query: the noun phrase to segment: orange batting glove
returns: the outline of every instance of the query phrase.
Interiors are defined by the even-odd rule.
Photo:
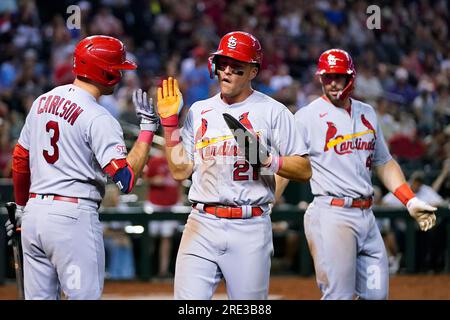
[[[165,127],[178,127],[178,116],[183,106],[183,98],[176,79],[169,77],[168,80],[163,80],[162,87],[158,87],[157,98],[157,110],[161,120],[161,124]]]

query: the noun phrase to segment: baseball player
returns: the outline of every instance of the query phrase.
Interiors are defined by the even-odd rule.
[[[317,283],[323,295],[321,299],[388,299],[388,260],[385,248],[371,208],[373,201],[373,188],[370,181],[373,167],[384,185],[406,206],[410,214],[418,223],[422,231],[426,231],[434,226],[436,218],[434,213],[436,209],[416,197],[407,183],[400,167],[390,154],[385,142],[373,107],[360,101],[350,98],[356,74],[351,57],[347,52],[339,49],[331,49],[321,54],[317,70],[324,95],[316,99],[295,114],[296,123],[310,156],[313,170],[311,188],[315,198],[308,208],[304,218],[305,231],[309,246],[315,265]],[[279,188],[284,187],[285,181],[281,181]]]
[[[194,103],[189,110],[181,132],[182,138],[181,144],[178,126],[178,113],[183,103],[176,79],[168,78],[158,90],[158,110],[165,133],[167,158],[171,172],[175,179],[182,180],[192,175],[192,184],[188,195],[193,207],[184,230],[176,261],[174,292],[175,299],[211,299],[221,279],[225,279],[229,299],[267,299],[271,257],[273,250],[270,214],[275,189],[274,172],[289,179],[308,180],[311,174],[310,164],[306,156],[307,151],[299,147],[298,137],[293,116],[285,106],[265,95],[252,89],[251,82],[257,75],[262,59],[262,50],[259,42],[253,35],[243,32],[230,32],[221,39],[218,50],[209,57],[211,77],[217,76],[221,92],[211,98]],[[273,151],[261,165],[249,161],[225,121],[223,114],[227,114],[239,120],[243,127],[259,136],[260,140],[267,141],[279,151]]]
[[[106,174],[110,176],[122,192],[129,193],[132,189],[135,181],[145,165],[154,133],[158,126],[159,121],[145,92],[140,89],[134,92],[133,99],[137,115],[141,120],[139,137],[128,155],[120,125],[97,101],[103,95],[110,95],[122,76],[122,70],[136,70],[136,63],[126,60],[126,52],[123,43],[117,39],[105,36],[91,36],[80,41],[75,48],[73,70],[76,77],[73,84],[60,86],[38,97],[33,103],[13,154],[13,175],[15,199],[19,206],[18,219],[21,223],[24,261],[24,283],[26,299],[58,299],[62,290],[67,299],[100,299],[103,287],[105,258],[102,231],[97,211],[105,191]]]

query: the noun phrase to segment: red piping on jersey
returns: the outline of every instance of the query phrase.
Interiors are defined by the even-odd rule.
[[[18,205],[24,206],[28,200],[29,191],[31,183],[30,179],[29,156],[29,151],[17,143],[14,149],[13,154],[12,171],[13,183],[14,195],[17,206]]]

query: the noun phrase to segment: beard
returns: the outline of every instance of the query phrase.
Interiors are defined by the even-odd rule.
[[[338,105],[342,104],[343,101],[337,97],[339,96],[337,95],[333,95],[328,91],[329,92],[325,92],[325,94],[327,97],[333,104]],[[342,91],[343,90],[339,90],[340,94]]]

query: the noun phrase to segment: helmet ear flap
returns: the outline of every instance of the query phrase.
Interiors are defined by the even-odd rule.
[[[215,61],[215,56],[213,55],[208,58],[208,69],[210,74],[210,78],[213,80],[217,73]]]
[[[105,70],[103,70],[103,77],[110,83],[114,83],[119,82],[122,77],[122,75],[121,71],[118,70],[113,72],[109,72]]]

